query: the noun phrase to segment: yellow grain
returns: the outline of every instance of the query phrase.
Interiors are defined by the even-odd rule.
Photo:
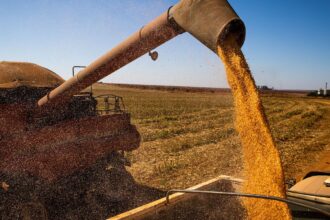
[[[258,92],[255,83],[243,54],[240,49],[232,39],[218,47],[218,54],[224,63],[228,81],[233,93],[236,113],[235,125],[240,137],[243,148],[244,174],[246,181],[243,187],[243,191],[247,193],[251,193],[276,196],[284,198],[285,194],[284,180],[281,162],[278,151],[274,143]],[[264,200],[260,199],[244,199],[243,202],[246,208],[249,219],[291,219],[290,213],[286,204],[275,201]]]

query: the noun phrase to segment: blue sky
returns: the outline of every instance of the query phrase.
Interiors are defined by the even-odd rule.
[[[170,0],[36,0],[0,0],[0,60],[25,61],[37,63],[54,71],[67,80],[71,75],[71,66],[76,65],[87,65],[98,57],[106,52],[178,1]],[[257,84],[272,86],[279,89],[317,89],[324,86],[325,81],[330,82],[330,0],[228,0],[246,24],[247,34],[243,50],[255,77]],[[157,48],[159,59],[154,63],[147,54],[101,81],[109,82],[143,84],[174,85],[216,87],[228,87],[223,66],[216,55],[188,34],[185,33]]]

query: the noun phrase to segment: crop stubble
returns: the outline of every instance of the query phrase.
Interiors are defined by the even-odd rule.
[[[140,148],[132,152],[127,153],[127,158],[132,162],[132,166],[127,168],[138,183],[165,190],[173,188],[186,188],[222,174],[242,177],[242,162],[241,158],[242,150],[238,135],[234,130],[233,111],[233,102],[231,94],[220,92],[211,93],[207,92],[186,92],[178,91],[174,92],[133,88],[103,84],[94,85],[96,94],[113,93],[124,97],[125,104],[132,117],[132,121],[137,127],[142,136],[142,142]],[[328,141],[324,137],[330,131],[324,129],[322,125],[330,122],[323,119],[330,113],[328,106],[303,97],[289,94],[281,94],[280,96],[276,95],[263,95],[262,99],[266,114],[269,120],[271,131],[280,153],[286,178],[295,177],[304,170],[305,166],[314,161],[327,146]],[[207,135],[217,133],[219,129],[230,130],[223,133],[224,137],[200,144],[194,145],[199,142],[200,136],[207,140]],[[301,109],[302,113],[287,118],[287,113],[296,109]],[[162,127],[169,131],[165,136],[160,135]],[[165,172],[159,172],[161,167],[167,167]],[[174,142],[175,148],[180,150],[172,150]],[[206,127],[209,122],[211,127]],[[188,143],[189,148],[185,147]]]

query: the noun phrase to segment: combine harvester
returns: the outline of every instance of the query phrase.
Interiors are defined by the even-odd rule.
[[[65,81],[51,71],[33,64],[23,63],[1,62],[0,67],[0,126],[0,194],[1,198],[0,205],[5,208],[0,210],[2,219],[6,219],[15,212],[15,216],[26,219],[47,219],[47,209],[42,202],[48,196],[43,193],[42,184],[50,184],[65,178],[73,173],[91,166],[99,159],[114,151],[121,150],[132,150],[138,148],[140,141],[140,136],[134,126],[130,124],[130,115],[116,107],[116,111],[107,110],[101,114],[96,109],[97,101],[91,93],[82,93],[81,91],[141,56],[148,53],[154,61],[159,54],[150,51],[178,35],[187,31],[207,47],[216,53],[217,45],[230,37],[236,39],[238,45],[242,46],[245,38],[245,27],[243,23],[226,0],[182,0],[128,38],[116,47],[96,60],[70,79]],[[327,174],[324,173],[316,176],[324,178],[317,183],[324,191],[318,193],[307,188],[295,186],[297,191],[291,191],[289,195],[290,200],[265,196],[235,193],[240,188],[231,184],[223,183],[233,179],[236,184],[242,181],[227,177],[221,177],[207,182],[188,190],[182,190],[180,192],[217,194],[229,196],[241,196],[254,197],[262,199],[273,199],[292,204],[301,206],[306,210],[315,210],[329,216],[329,188],[322,182]],[[170,210],[166,204],[174,204],[178,201],[184,201],[191,196],[179,193],[154,202],[118,216],[112,219],[144,219],[160,210]],[[204,192],[200,190],[212,190],[215,183],[218,190],[227,190],[227,192]],[[233,205],[227,208],[235,209],[240,204],[233,201]],[[316,200],[311,205],[307,200]]]

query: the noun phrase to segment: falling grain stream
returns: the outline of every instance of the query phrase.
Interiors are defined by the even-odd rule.
[[[234,40],[229,40],[224,44],[218,45],[218,54],[222,60],[225,66],[228,81],[233,93],[236,112],[235,126],[240,136],[243,149],[244,173],[245,182],[242,190],[247,193],[251,193],[276,196],[284,198],[285,196],[284,178],[279,153],[275,145],[261,101],[260,97],[250,70],[242,52],[236,44]],[[286,204],[275,201],[270,201],[259,199],[244,199],[243,202],[247,211],[248,219],[291,219],[290,213]]]

